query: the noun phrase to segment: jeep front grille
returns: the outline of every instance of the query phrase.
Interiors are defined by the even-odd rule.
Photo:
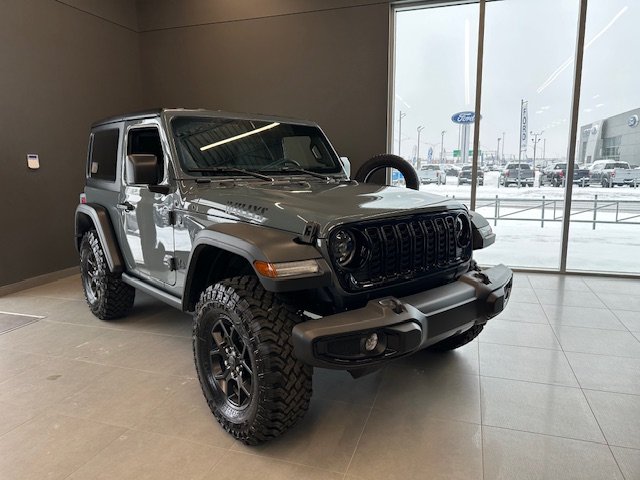
[[[336,227],[330,236],[329,248],[331,259],[342,287],[348,291],[355,292],[399,283],[425,276],[430,276],[457,266],[471,259],[471,226],[466,212],[459,211],[435,214],[423,214],[410,217]],[[349,266],[341,267],[337,262],[331,246],[338,232],[347,230],[355,239],[357,253]]]

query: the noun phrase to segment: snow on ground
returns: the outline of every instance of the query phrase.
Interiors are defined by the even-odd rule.
[[[481,264],[489,265],[501,263],[515,267],[529,267],[558,269],[560,261],[562,221],[552,222],[554,208],[548,203],[545,208],[545,222],[543,228],[540,221],[529,221],[524,219],[541,219],[542,196],[547,200],[564,200],[564,189],[551,187],[498,187],[498,172],[486,172],[484,185],[477,188],[477,211],[487,217],[494,217],[496,194],[501,199],[501,206],[497,224],[489,220],[497,236],[496,244],[485,250],[476,251],[475,256]],[[594,231],[592,223],[593,210],[589,210],[593,205],[594,196],[598,194],[598,203],[608,200],[621,200],[638,202],[620,204],[619,219],[640,215],[640,188],[621,187],[603,188],[598,186],[584,187],[573,186],[573,200],[581,200],[572,204],[572,220],[570,228],[567,268],[574,270],[640,273],[640,224],[613,224],[597,223]],[[447,185],[424,185],[421,190],[442,195],[454,196],[468,205],[470,194],[470,185],[457,185],[456,177],[447,177]],[[598,221],[615,221],[615,205],[598,211],[597,216]],[[561,220],[563,203],[556,202],[556,218]],[[517,199],[541,200],[539,202],[523,202],[519,205]],[[535,205],[536,208],[522,212],[523,208]],[[640,217],[628,221],[640,223]],[[590,223],[580,223],[575,220],[586,220]],[[511,214],[504,219],[504,214]]]

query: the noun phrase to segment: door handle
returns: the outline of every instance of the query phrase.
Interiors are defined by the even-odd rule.
[[[135,206],[130,203],[126,201],[122,203],[118,203],[116,206],[118,209],[126,211],[133,211],[135,208]]]

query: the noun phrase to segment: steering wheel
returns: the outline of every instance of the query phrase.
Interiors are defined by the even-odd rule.
[[[282,165],[292,164],[296,166],[297,167],[301,168],[302,166],[300,163],[294,160],[284,157],[283,157],[261,168],[263,170],[267,170],[273,167],[276,167]]]

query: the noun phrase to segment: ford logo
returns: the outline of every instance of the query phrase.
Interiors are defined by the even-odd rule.
[[[466,111],[464,112],[460,112],[453,115],[452,115],[451,119],[454,123],[461,124],[467,124],[474,123],[475,119],[475,113],[470,111]]]
[[[632,115],[628,118],[627,123],[629,127],[635,127],[638,125],[639,121],[639,117],[636,113],[635,115]]]

